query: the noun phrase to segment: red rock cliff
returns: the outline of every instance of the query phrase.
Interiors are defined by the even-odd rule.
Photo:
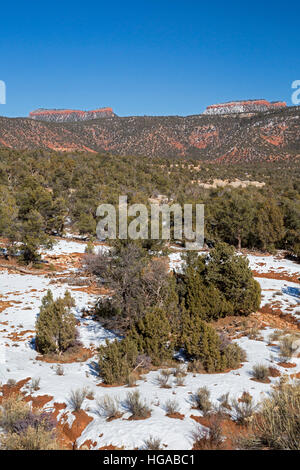
[[[278,102],[270,102],[264,99],[257,100],[252,100],[234,101],[230,102],[211,105],[207,107],[203,114],[209,114],[211,115],[218,114],[247,113],[256,112],[261,112],[279,108],[286,107],[286,103],[277,101]]]
[[[70,122],[83,121],[92,119],[96,119],[106,117],[112,117],[116,116],[113,111],[111,107],[105,107],[89,111],[85,111],[68,109],[38,109],[29,113],[29,117],[32,119],[53,122]]]

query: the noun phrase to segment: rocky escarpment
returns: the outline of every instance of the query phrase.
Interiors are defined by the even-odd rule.
[[[101,118],[106,117],[112,117],[116,116],[111,107],[106,107],[94,110],[88,111],[75,110],[67,109],[38,109],[29,113],[29,118],[37,120],[41,120],[49,122],[75,122]]]
[[[223,115],[196,115],[183,117],[177,116],[146,116],[116,117],[74,122],[48,122],[24,118],[0,118],[0,148],[25,149],[50,149],[58,151],[74,151],[107,152],[122,156],[128,155],[179,158],[192,158],[209,161],[234,162],[250,162],[300,159],[300,107],[276,107],[274,109],[258,113],[238,113]]]
[[[234,101],[230,102],[211,105],[207,107],[203,114],[214,115],[226,114],[243,113],[253,113],[262,112],[279,108],[286,107],[286,103],[278,101],[270,102],[264,99],[257,100],[252,100]]]

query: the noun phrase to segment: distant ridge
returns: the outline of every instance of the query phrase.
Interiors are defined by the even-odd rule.
[[[253,100],[247,100],[233,101],[224,103],[214,104],[207,107],[203,114],[208,114],[212,115],[217,114],[224,114],[262,112],[270,110],[275,109],[286,107],[286,103],[279,101],[274,101],[270,102],[264,99],[257,99]]]
[[[111,107],[104,107],[98,109],[87,111],[68,109],[45,109],[41,108],[36,110],[29,113],[29,116],[31,119],[40,120],[51,122],[71,122],[84,121],[88,120],[101,118],[106,117],[114,117],[116,116]]]
[[[290,160],[300,159],[300,107],[275,106],[267,111],[220,114],[203,114],[187,116],[150,116],[108,117],[104,119],[79,120],[66,122],[60,120],[49,122],[38,119],[0,117],[0,148],[19,149],[46,149],[60,151],[106,152],[122,156],[134,155],[138,156],[180,158],[193,158],[206,161],[231,163]],[[46,110],[46,116],[64,116],[68,110]],[[38,116],[45,115],[45,110],[37,110]],[[71,117],[77,112],[72,110]]]

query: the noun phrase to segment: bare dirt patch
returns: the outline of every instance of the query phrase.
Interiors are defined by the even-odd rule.
[[[133,415],[131,416],[126,420],[130,421],[134,421],[145,420],[149,418],[150,418],[151,414],[151,411],[149,411],[146,416],[140,417],[135,416]]]
[[[258,313],[263,314],[266,320],[269,319],[269,325],[278,329],[283,329],[288,327],[292,329],[294,324],[294,329],[300,329],[300,324],[294,316],[290,314],[282,312],[282,311],[276,304],[270,305],[272,304],[266,304],[265,306],[261,307]],[[274,316],[272,321],[270,316]],[[275,322],[274,319],[276,316],[277,320]],[[281,322],[278,320],[284,320]]]
[[[89,440],[83,441],[85,442],[81,445],[79,449],[82,450],[90,450],[91,448],[95,448],[97,445],[97,441],[92,441],[91,439],[87,439]]]
[[[72,414],[76,417],[71,426],[67,422],[63,421],[66,420],[66,416],[63,415],[62,419],[58,422],[58,429],[64,441],[66,442],[67,448],[72,449],[76,448],[76,441],[81,435],[84,430],[93,419],[93,418],[88,415],[84,410],[74,411]]]
[[[296,367],[296,363],[282,362],[278,362],[277,364],[282,367],[285,368],[291,368]]]
[[[282,280],[297,283],[299,283],[299,275],[295,274],[292,274],[284,271],[278,272],[280,271],[270,271],[266,273],[262,273],[255,271],[257,270],[252,270],[253,276],[258,278],[262,278],[278,280]]]
[[[95,354],[95,350],[91,348],[79,347],[75,349],[77,350],[67,352],[61,355],[41,355],[36,357],[36,360],[49,363],[59,363],[63,364],[77,362],[85,362]]]
[[[232,420],[228,417],[224,416],[225,417],[220,417],[220,424],[222,435],[225,438],[221,445],[221,450],[233,450],[236,448],[235,443],[236,439],[242,435],[246,435],[247,431],[246,427],[238,424]],[[213,424],[215,419],[215,415],[213,414],[206,417],[197,416],[191,415],[190,417],[195,421],[205,427],[209,429],[211,428]],[[211,442],[207,441],[204,436],[199,448],[195,442],[193,448],[194,450],[213,449],[215,448]]]
[[[53,405],[54,408],[54,412],[52,414],[55,419],[57,419],[59,412],[67,407],[68,406],[64,403],[59,403],[55,402]]]
[[[121,447],[119,448],[115,446],[110,444],[111,445],[104,446],[99,448],[98,450],[124,450],[124,447]]]
[[[263,379],[257,379],[253,377],[249,380],[251,380],[255,382],[267,384],[271,383],[271,380],[269,378]]]
[[[43,408],[46,403],[50,402],[53,398],[53,396],[47,395],[42,395],[34,397],[30,396],[32,395],[26,395],[28,396],[24,397],[24,401],[33,403],[32,404],[32,407],[35,408]]]
[[[7,384],[3,384],[1,388],[0,386],[1,393],[2,391],[2,396],[0,396],[0,404],[2,400],[3,399],[15,394],[19,394],[22,393],[21,390],[22,387],[31,380],[31,377],[28,377],[24,379],[19,381],[12,385]]]
[[[0,313],[2,312],[8,308],[13,306],[13,302],[11,301],[6,301],[0,300]]]
[[[80,287],[75,288],[75,287],[71,290],[84,292],[88,294],[99,295],[107,295],[111,292],[109,290],[103,287],[100,287],[95,284],[91,284],[91,285]]]
[[[269,371],[270,377],[277,377],[281,376],[281,375],[280,371],[276,368],[272,367],[269,367]]]
[[[34,337],[35,331],[31,330],[22,330],[24,331],[17,332],[13,332],[7,335],[7,339],[9,339],[14,342],[24,342],[29,340],[27,339],[30,339]],[[26,336],[26,338],[23,337],[26,335],[30,334],[29,335],[31,336]]]
[[[170,418],[183,420],[185,416],[184,414],[180,414],[179,412],[174,412],[176,413],[170,413],[165,415]]]

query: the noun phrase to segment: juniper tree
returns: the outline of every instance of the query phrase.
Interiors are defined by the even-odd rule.
[[[270,198],[266,199],[262,202],[258,203],[255,213],[254,223],[255,233],[252,235],[255,241],[255,245],[263,250],[274,251],[276,246],[283,238],[285,234],[283,216],[281,211],[274,200]]]
[[[162,308],[154,307],[147,312],[143,318],[138,321],[129,334],[129,337],[133,339],[136,343],[140,354],[145,354],[150,357],[154,365],[160,365],[163,361],[172,357],[173,351],[171,341],[171,328],[166,311]]]
[[[218,243],[210,253],[208,259],[205,277],[206,281],[220,290],[227,301],[231,303],[233,307],[233,313],[236,315],[248,315],[259,308],[261,295],[261,291],[259,283],[254,279],[249,265],[249,261],[244,257],[240,256],[235,253],[234,248],[224,243]]]
[[[191,267],[189,267],[186,272],[184,277],[185,291],[185,305],[190,314],[198,316],[204,320],[211,321],[233,313],[233,307],[230,301],[227,301],[223,293],[215,286],[211,284],[207,285],[205,282],[205,277],[196,270]]]
[[[75,344],[76,336],[76,320],[74,316],[71,312],[71,308],[75,305],[74,300],[68,291],[65,294],[63,298],[53,299],[52,291],[48,290],[47,295],[43,297],[38,318],[36,322],[36,345],[37,351],[43,354],[53,353],[60,354],[62,353]]]
[[[15,234],[14,232],[16,229],[16,223],[18,215],[18,209],[17,204],[15,198],[9,189],[1,185],[0,188],[0,235],[5,237],[14,238]]]
[[[21,226],[20,231],[21,245],[22,257],[24,261],[28,263],[37,261],[41,258],[38,251],[40,247],[51,247],[52,243],[51,239],[45,232],[45,222],[43,218],[39,212],[33,209],[29,211],[26,217]]]
[[[208,230],[211,231],[221,239],[236,246],[240,250],[245,244],[246,246],[253,222],[255,211],[252,194],[252,191],[248,189],[240,190],[227,192],[223,192],[222,196],[217,198],[208,204],[207,225]]]
[[[224,342],[214,328],[209,324],[205,322],[198,317],[191,317],[187,311],[184,320],[184,325],[182,339],[182,345],[189,359],[193,361],[200,361],[204,369],[208,372],[224,371],[227,368],[236,368],[245,358],[245,353],[237,344],[233,344],[228,341]]]
[[[184,323],[183,346],[190,360],[200,360],[205,370],[212,372],[222,370],[223,366],[220,348],[220,339],[214,328],[202,320],[198,317],[192,317],[187,313]]]
[[[185,308],[193,315],[207,321],[211,321],[227,315],[247,315],[258,308],[260,304],[260,286],[254,279],[247,259],[241,256],[236,254],[234,248],[224,243],[217,243],[207,256],[198,256],[194,254],[188,254],[185,258],[183,272],[176,275],[177,281],[177,286],[180,303],[183,299]]]
[[[106,339],[106,344],[99,347],[99,371],[104,383],[109,384],[120,384],[125,383],[130,373],[136,364],[136,360],[138,356],[138,351],[136,343],[132,339],[128,337],[120,341],[116,340],[110,343]]]

